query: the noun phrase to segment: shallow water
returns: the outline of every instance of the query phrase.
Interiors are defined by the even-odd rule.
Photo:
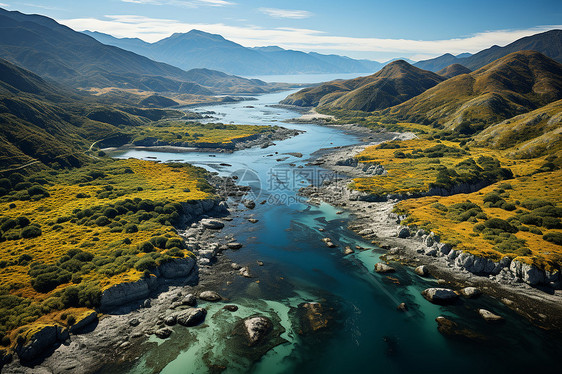
[[[535,369],[560,372],[562,347],[559,336],[540,330],[498,302],[487,297],[461,301],[453,306],[438,306],[425,301],[419,292],[436,284],[435,280],[420,278],[407,267],[397,266],[397,272],[392,275],[400,284],[372,270],[382,252],[346,228],[351,218],[329,205],[309,206],[297,194],[298,188],[331,176],[325,170],[305,165],[311,154],[321,148],[354,144],[360,140],[337,129],[313,125],[278,123],[299,115],[284,109],[268,107],[286,96],[287,92],[262,96],[256,101],[191,109],[203,112],[213,109],[221,121],[248,124],[280,125],[307,131],[302,135],[280,142],[271,148],[245,150],[232,153],[168,153],[130,150],[118,156],[142,158],[154,157],[162,161],[179,160],[201,166],[224,175],[237,174],[241,183],[252,186],[253,198],[266,203],[234,219],[232,228],[227,230],[245,245],[240,251],[225,253],[230,259],[243,265],[250,264],[253,279],[240,278],[219,292],[241,308],[235,313],[221,311],[222,304],[201,304],[209,309],[206,324],[189,330],[178,326],[171,338],[164,342],[154,338],[159,344],[130,367],[122,367],[116,372],[143,373],[160,371],[169,374],[208,372],[210,365],[226,366],[226,372],[277,373],[289,372],[318,373],[367,372],[383,371],[393,373],[430,372],[434,373],[519,372]],[[281,335],[287,342],[276,347],[255,363],[246,360],[229,347],[229,335],[235,321],[256,313],[267,315],[279,321],[286,331]],[[302,336],[292,312],[301,302],[318,301],[335,312],[326,331]],[[443,337],[437,330],[435,318],[440,315],[447,316],[481,334],[484,340],[478,342]],[[505,316],[507,322],[497,325],[486,324],[478,315],[477,309],[483,307]],[[346,245],[370,248],[345,257],[341,252]],[[339,247],[328,249],[320,239],[330,236]],[[406,313],[397,311],[395,306],[405,301],[411,309]],[[260,221],[256,224],[247,224],[249,214]],[[282,154],[300,151],[302,158]],[[256,266],[256,260],[264,261],[264,266]]]

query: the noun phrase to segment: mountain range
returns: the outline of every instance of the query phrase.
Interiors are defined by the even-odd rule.
[[[38,15],[28,15],[15,11],[0,10],[0,56],[45,78],[79,88],[98,88],[117,87],[123,89],[136,89],[146,91],[183,93],[202,95],[242,93],[263,93],[271,90],[270,85],[264,82],[228,75],[224,73],[207,69],[196,69],[188,71],[163,63],[154,61],[144,56],[112,46],[105,45],[90,37],[59,24],[50,18]]]
[[[301,90],[287,97],[282,103],[291,105],[317,107],[322,109],[372,112],[376,111],[385,117],[396,121],[420,123],[469,135],[477,133],[489,126],[515,116],[531,112],[562,98],[562,64],[536,51],[519,51],[510,54],[492,62],[473,72],[461,65],[454,64],[440,71],[440,75],[411,65],[404,61],[396,61],[388,65],[374,75],[350,80],[338,80]],[[555,119],[558,127],[560,118],[556,115]]]
[[[436,127],[450,129],[469,134],[475,133],[490,125],[514,116],[528,112],[562,98],[562,64],[538,52],[532,51],[522,51],[513,53],[494,61],[471,73],[461,75],[448,79],[413,98],[388,110],[388,114],[407,121],[418,122],[422,119]]]
[[[88,35],[105,44],[122,48],[183,69],[206,68],[220,70],[228,73],[249,76],[274,74],[331,73],[365,73],[378,71],[385,65],[376,61],[364,60],[359,60],[337,55],[326,55],[313,52],[307,53],[301,51],[289,50],[274,46],[248,48],[224,38],[220,35],[212,34],[197,30],[192,30],[186,33],[176,33],[155,43],[149,43],[137,38],[116,38],[110,35],[98,32],[85,31],[84,34]]]
[[[380,71],[372,75],[349,80],[341,80],[330,82],[314,87],[302,90],[286,98],[281,104],[304,106],[320,106],[325,108],[370,111],[387,108],[401,103],[425,91],[446,79],[432,72],[417,68],[402,60],[397,60],[387,65]]]
[[[505,56],[511,53],[524,50],[531,50],[539,52],[559,62],[562,62],[562,30],[552,30],[541,33],[519,39],[514,42],[502,47],[495,45],[470,56],[460,55],[454,56],[449,53],[443,55],[432,59],[420,61],[413,65],[422,69],[436,72],[452,64],[460,64],[472,70],[476,70],[497,59]]]

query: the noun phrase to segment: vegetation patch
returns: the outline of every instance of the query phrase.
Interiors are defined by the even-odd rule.
[[[61,322],[61,313],[72,308],[96,308],[103,290],[116,284],[140,279],[144,273],[169,260],[193,255],[186,248],[174,228],[181,220],[184,203],[211,197],[214,189],[204,180],[206,170],[186,164],[165,164],[131,159],[127,160],[103,159],[79,168],[55,171],[45,171],[26,176],[14,173],[0,180],[4,192],[0,200],[0,339],[5,338],[4,344],[14,344],[20,326],[38,323],[54,313]],[[22,199],[21,191],[27,191],[30,198]]]
[[[384,175],[355,179],[352,188],[377,195],[398,194],[414,194],[427,192],[432,188],[440,188],[449,190],[459,185],[488,185],[498,181],[511,178],[515,172],[529,172],[537,167],[538,163],[532,163],[530,167],[528,160],[515,167],[513,162],[505,157],[499,152],[482,148],[470,148],[461,145],[462,141],[441,140],[427,137],[423,139],[414,139],[405,141],[385,143],[377,146],[368,147],[357,156],[360,162],[371,163],[378,163],[384,166],[388,173]]]
[[[271,134],[277,130],[278,126],[238,125],[217,123],[205,124],[194,122],[168,121],[137,127],[132,138],[132,144],[141,145],[164,144],[183,146],[190,145],[195,146],[208,143],[217,144],[228,144],[233,142],[233,140],[245,138],[257,134]]]
[[[562,171],[553,171],[515,178],[507,182],[498,182],[477,192],[443,197],[432,196],[401,201],[397,206],[397,211],[408,215],[406,224],[423,227],[439,234],[444,241],[456,245],[457,249],[497,260],[506,255],[550,270],[559,269],[562,264],[562,190]]]

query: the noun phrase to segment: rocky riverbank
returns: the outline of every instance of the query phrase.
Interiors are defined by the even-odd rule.
[[[386,174],[382,165],[361,165],[352,157],[374,142],[360,146],[348,147],[319,153],[318,158],[311,163],[334,171],[337,178],[332,178],[320,185],[304,188],[301,192],[312,203],[326,202],[346,209],[354,214],[355,218],[350,228],[366,239],[370,240],[388,251],[384,258],[388,261],[395,261],[415,266],[425,265],[430,275],[442,280],[454,288],[473,286],[494,297],[542,327],[562,330],[562,301],[561,280],[559,272],[549,273],[534,266],[504,257],[499,263],[456,250],[448,244],[440,243],[440,238],[432,233],[407,227],[400,224],[405,217],[400,217],[393,213],[394,206],[401,199],[413,196],[393,196],[375,197],[348,188],[352,178]],[[478,186],[464,186],[462,191],[431,191],[432,194],[452,194],[470,190],[478,189]],[[389,139],[410,139],[414,134],[393,134]]]

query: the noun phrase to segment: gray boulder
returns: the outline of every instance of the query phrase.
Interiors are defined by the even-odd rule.
[[[474,287],[466,287],[462,289],[461,288],[460,292],[462,295],[468,298],[473,298],[479,296],[481,293],[482,292],[478,289]]]
[[[256,205],[256,203],[254,201],[250,200],[245,200],[242,202],[245,207],[249,209],[254,209]]]
[[[545,283],[545,272],[534,265],[523,264],[521,268],[522,276],[523,281],[532,286],[534,286]]]
[[[197,303],[197,300],[194,294],[189,294],[185,296],[182,301],[181,300],[182,305],[186,305],[194,307]]]
[[[377,273],[386,273],[395,272],[395,269],[384,263],[380,262],[376,264],[374,268]]]
[[[217,292],[213,291],[204,291],[199,294],[199,298],[206,301],[215,302],[220,301],[222,298]]]
[[[478,312],[482,318],[489,322],[498,322],[503,320],[503,317],[500,316],[489,311],[485,309],[479,309]]]
[[[207,229],[218,230],[224,228],[224,223],[218,220],[210,219],[202,219],[201,222],[202,226]]]
[[[452,250],[452,246],[449,244],[447,243],[443,243],[438,245],[438,250],[443,256],[447,256],[451,251]]]
[[[250,346],[254,345],[263,340],[264,336],[268,334],[272,330],[273,324],[269,318],[261,316],[254,316],[256,317],[251,317],[244,320],[244,326],[247,336],[248,341]]]
[[[178,313],[176,316],[177,323],[183,326],[189,327],[197,325],[203,322],[206,316],[207,312],[204,308],[191,308],[184,311]]]
[[[455,301],[459,296],[452,290],[445,288],[429,288],[423,291],[422,290],[422,295],[429,301],[435,303],[446,303]]]
[[[414,270],[415,273],[420,276],[425,277],[429,275],[429,272],[426,266],[424,265],[423,265],[416,267]]]
[[[436,257],[438,252],[437,248],[428,248],[425,252],[424,254],[427,256]]]
[[[162,328],[158,330],[157,330],[154,332],[155,336],[156,336],[161,339],[165,339],[169,337],[172,333],[172,330],[168,328]]]
[[[177,322],[177,316],[175,315],[171,315],[166,317],[165,317],[163,321],[164,321],[164,325],[165,324],[168,326],[174,326]]]
[[[397,236],[399,237],[397,238],[406,238],[410,237],[411,233],[409,228],[407,227],[401,227],[398,232]]]

